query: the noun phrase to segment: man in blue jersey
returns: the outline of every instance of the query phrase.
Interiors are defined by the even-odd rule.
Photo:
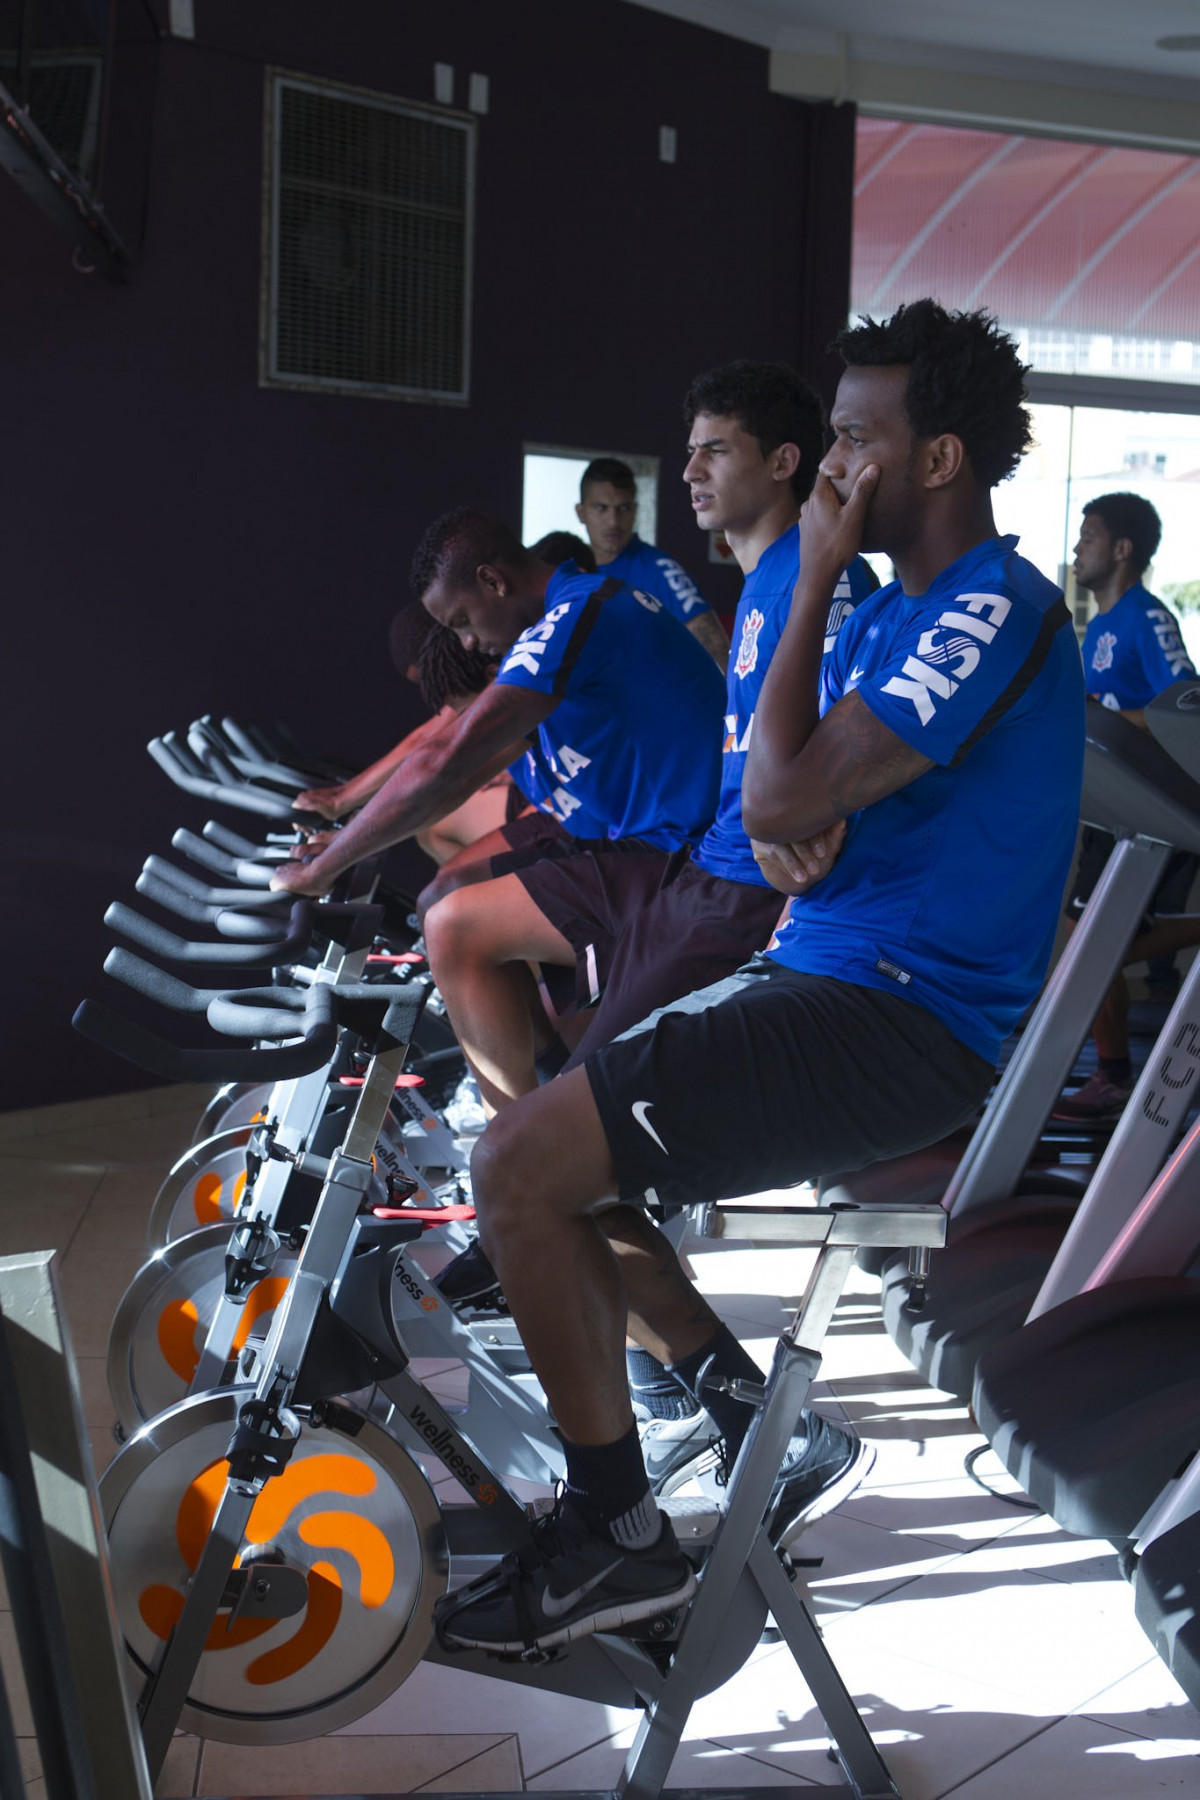
[[[703,644],[724,673],[730,646],[721,625],[693,580],[676,560],[638,537],[635,530],[637,508],[636,479],[628,465],[616,458],[602,457],[590,462],[583,473],[576,515],[586,531],[597,566],[627,582],[631,586],[652,593]]]
[[[690,449],[683,474],[701,527],[723,531],[746,578],[735,621],[735,656],[728,669],[720,800],[715,821],[696,846],[660,859],[571,856],[524,867],[517,878],[541,913],[575,947],[579,998],[600,998],[565,1067],[569,1069],[658,1007],[729,975],[765,946],[779,917],[781,898],[760,868],[740,818],[742,777],[759,691],[786,620],[799,569],[799,513],[813,483],[826,436],[820,399],[793,369],[783,364],[741,361],[709,371],[693,381],[683,404]],[[474,947],[488,938],[490,915],[504,904],[504,890],[492,882],[433,906],[425,921],[431,958],[459,1036],[472,1044],[484,1035],[500,1055],[499,1035],[487,1017],[493,987]],[[713,1429],[692,1395],[639,1346],[630,1350],[629,1376],[638,1410],[663,1423],[649,1425],[645,1452],[658,1492],[683,1474]],[[850,1434],[813,1415],[788,1455],[786,1519],[780,1495],[780,1531],[843,1497],[866,1473],[873,1453]],[[439,1285],[455,1303],[477,1303],[495,1287],[496,1275],[477,1245],[444,1270]],[[853,607],[877,585],[868,564],[857,557],[835,584],[824,643],[828,651]],[[536,1081],[526,1032],[510,1046],[503,1073],[509,1096],[531,1091]],[[834,845],[833,834],[802,849],[815,873]]]
[[[530,861],[505,878],[448,894],[427,912],[425,924],[431,963],[457,1034],[474,1062],[476,1046],[487,1046],[488,1099],[498,1105],[533,1089],[537,1080],[529,1034],[523,1027],[506,1038],[507,1023],[523,1017],[512,1001],[510,912],[525,942],[525,914],[531,905],[574,955],[574,997],[583,1007],[600,1002],[568,1067],[658,1006],[732,972],[767,942],[781,903],[758,866],[740,820],[741,773],[759,687],[786,616],[799,562],[798,511],[811,486],[824,442],[822,407],[814,392],[786,365],[739,362],[699,377],[684,402],[691,443],[685,472],[697,517],[707,529],[724,529],[747,578],[737,617],[739,655],[728,673],[720,800],[714,824],[697,845],[660,858],[571,855]],[[830,611],[829,642],[857,599],[875,583],[862,559],[844,576]],[[486,1262],[472,1261],[471,1280],[491,1285]],[[457,1269],[451,1278],[456,1299],[470,1296]]]
[[[844,843],[822,879],[798,891],[776,946],[730,979],[663,1011],[496,1117],[476,1147],[472,1180],[485,1243],[563,1437],[568,1481],[555,1515],[530,1548],[436,1609],[442,1643],[518,1652],[673,1608],[690,1596],[694,1579],[650,1493],[625,1378],[621,1345],[626,1324],[695,1391],[719,1345],[719,1324],[637,1202],[652,1188],[662,1202],[716,1200],[871,1162],[939,1139],[972,1115],[987,1092],[999,1043],[1038,987],[1048,959],[1077,816],[1082,768],[1084,695],[1078,649],[1062,595],[996,534],[989,490],[1013,471],[1030,439],[1017,347],[983,314],[952,315],[928,300],[842,332],[837,344],[846,365],[832,418],[836,438],[802,516],[799,576],[789,617],[759,696],[743,786],[743,820],[770,864],[776,850],[844,829]],[[861,547],[889,554],[899,578],[850,615],[823,669],[829,609],[839,577]],[[747,1431],[750,1412],[723,1385],[709,1403],[732,1452]],[[624,1224],[597,1223],[602,1210],[619,1211]]]
[[[615,851],[663,855],[701,836],[712,816],[719,788],[721,681],[709,657],[666,616],[656,598],[636,594],[619,581],[549,568],[518,542],[502,522],[467,507],[441,517],[428,529],[413,561],[413,587],[433,617],[489,660],[503,659],[495,680],[449,727],[408,755],[351,821],[311,855],[280,868],[272,886],[296,894],[325,894],[337,876],[365,855],[410,837],[510,763],[517,745],[529,741],[528,795],[571,835]],[[574,962],[569,946],[543,942],[537,927],[544,922],[527,910],[514,957]],[[527,969],[518,990],[527,1034],[539,1013]],[[514,997],[523,962],[512,963]]]
[[[1087,502],[1073,560],[1077,585],[1094,593],[1098,610],[1088,625],[1082,650],[1087,694],[1144,729],[1144,706],[1173,682],[1196,675],[1172,613],[1142,583],[1161,539],[1161,521],[1153,505],[1141,495],[1118,491]],[[1101,1125],[1120,1117],[1133,1087],[1128,1028],[1128,991],[1123,973],[1117,973],[1093,1025],[1099,1068],[1076,1092],[1059,1100],[1053,1117]],[[1183,909],[1196,867],[1196,858],[1178,852],[1173,856],[1151,902],[1149,916],[1131,944],[1125,961],[1130,963],[1169,953],[1199,940],[1190,921],[1168,917]],[[1090,897],[1115,842],[1111,834],[1085,826],[1068,915],[1077,920]]]

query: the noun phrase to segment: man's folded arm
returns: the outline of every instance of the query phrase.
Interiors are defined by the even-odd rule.
[[[756,725],[743,783],[743,816],[748,834],[766,843],[792,843],[813,837],[849,815],[905,787],[935,766],[933,760],[917,751],[879,719],[856,691],[838,700],[796,751],[772,756]]]

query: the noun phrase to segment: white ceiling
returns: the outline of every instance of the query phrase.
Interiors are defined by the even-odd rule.
[[[835,10],[827,0],[633,0],[637,3],[772,49],[849,60],[1036,81],[1188,103],[1200,99],[1200,50],[1169,52],[1155,48],[1159,37],[1184,34],[1200,37],[1200,0],[953,0],[839,0]]]

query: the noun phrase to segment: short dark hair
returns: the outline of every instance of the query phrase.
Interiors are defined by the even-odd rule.
[[[1131,492],[1115,492],[1094,498],[1083,506],[1083,516],[1097,514],[1113,540],[1127,538],[1131,543],[1134,563],[1140,576],[1151,562],[1161,540],[1162,529],[1160,516],[1152,504],[1142,496]]]
[[[1031,420],[1024,404],[1027,367],[1020,361],[1015,343],[987,312],[950,312],[932,299],[921,299],[898,308],[888,319],[879,322],[867,317],[841,331],[833,345],[847,367],[906,366],[909,370],[903,398],[904,413],[915,436],[927,439],[949,432],[961,438],[976,480],[989,489],[1012,474],[1032,442]]]
[[[410,583],[415,597],[420,601],[436,580],[444,581],[452,588],[465,586],[471,582],[478,567],[484,563],[507,567],[518,566],[527,560],[528,554],[504,522],[475,508],[461,507],[441,515],[428,526],[415,551],[410,570]]]
[[[575,534],[563,529],[547,533],[529,548],[531,553],[541,561],[555,568],[572,559],[583,572],[592,573],[597,570],[591,547]]]
[[[684,399],[684,423],[689,433],[698,414],[735,418],[758,443],[764,458],[785,443],[797,444],[801,459],[791,481],[796,502],[803,502],[811,491],[826,441],[826,422],[823,406],[816,392],[788,363],[759,363],[741,359],[702,373],[694,379]]]
[[[408,669],[418,662],[422,647],[434,624],[432,617],[421,605],[410,602],[400,608],[390,622],[388,636],[389,656],[399,674],[407,675]]]
[[[422,698],[429,709],[436,714],[451,699],[481,693],[488,685],[498,665],[477,651],[463,647],[456,633],[432,621],[433,627],[423,643],[418,661],[418,677]]]
[[[580,484],[580,497],[582,502],[585,489],[589,484],[609,484],[620,490],[636,494],[636,478],[632,470],[624,461],[611,457],[600,457],[591,461],[582,473]]]

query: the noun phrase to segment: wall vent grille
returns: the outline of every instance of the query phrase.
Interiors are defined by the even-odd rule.
[[[475,122],[469,118],[384,96],[270,72],[269,81],[264,307],[261,378],[265,384],[457,403],[468,401]]]

